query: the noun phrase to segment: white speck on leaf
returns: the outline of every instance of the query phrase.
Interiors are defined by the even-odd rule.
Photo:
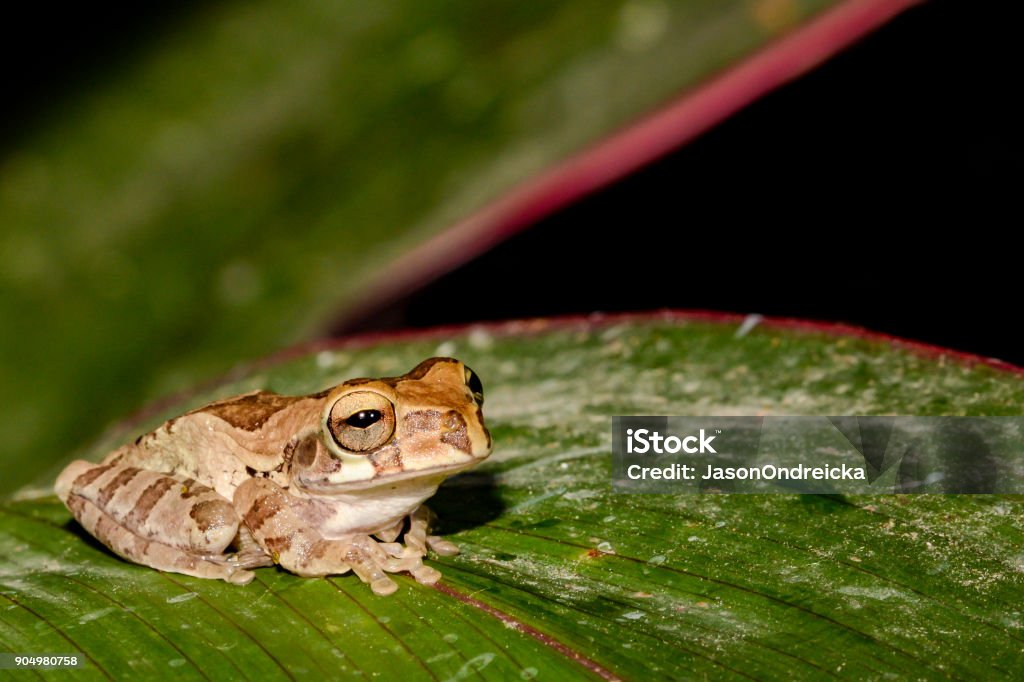
[[[91,612],[82,616],[79,620],[79,624],[84,624],[96,620],[117,610],[113,607],[108,607],[106,608]]]
[[[188,592],[172,597],[166,599],[166,603],[173,604],[181,603],[192,599],[198,596],[198,593],[194,592]]]
[[[487,652],[474,657],[466,662],[452,677],[448,678],[448,682],[452,682],[470,677],[473,673],[481,671],[489,665],[497,654]]]
[[[844,586],[837,589],[839,593],[854,596],[864,597],[881,601],[884,601],[892,598],[910,600],[910,595],[894,588],[886,587],[875,587]]]
[[[578,501],[600,496],[600,491],[592,490],[582,489],[584,490],[578,490],[565,493],[564,498],[568,500]]]

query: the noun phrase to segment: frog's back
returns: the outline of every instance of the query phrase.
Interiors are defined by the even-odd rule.
[[[110,453],[104,460],[103,464],[122,464],[192,479],[212,488],[229,499],[237,486],[253,476],[281,473],[286,463],[290,443],[317,427],[321,403],[318,395],[301,397],[285,396],[263,390],[209,404],[170,420],[151,432],[142,435],[134,442]]]

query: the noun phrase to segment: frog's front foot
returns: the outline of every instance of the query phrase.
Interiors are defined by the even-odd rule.
[[[394,542],[388,543],[380,542],[370,537],[361,537],[352,541],[353,549],[365,559],[361,560],[347,555],[346,559],[360,578],[370,583],[375,593],[382,594],[378,589],[389,589],[389,593],[397,589],[393,582],[385,576],[386,583],[375,577],[370,579],[364,578],[354,561],[360,561],[364,566],[368,563],[372,563],[374,568],[390,573],[409,572],[420,584],[432,584],[441,579],[441,573],[432,567],[423,565],[421,553],[414,549]],[[372,568],[365,575],[370,576]]]
[[[430,529],[436,520],[436,515],[425,505],[421,505],[409,516],[410,526],[405,535],[406,546],[418,551],[421,556],[426,556],[428,548],[441,556],[450,556],[457,555],[460,550],[455,544],[445,540],[438,536],[429,534]]]

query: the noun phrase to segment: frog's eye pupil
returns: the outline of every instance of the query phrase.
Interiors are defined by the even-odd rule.
[[[484,396],[482,383],[478,375],[472,370],[467,367],[466,370],[466,383],[476,401],[481,405],[484,403]]]
[[[364,429],[379,421],[383,416],[381,412],[377,410],[372,409],[368,410],[361,410],[353,414],[346,419],[346,423],[350,426],[361,429]]]

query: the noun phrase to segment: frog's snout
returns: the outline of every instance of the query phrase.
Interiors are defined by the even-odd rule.
[[[480,459],[485,459],[492,453],[492,436],[481,418],[478,425],[482,438],[474,449],[474,456]]]

